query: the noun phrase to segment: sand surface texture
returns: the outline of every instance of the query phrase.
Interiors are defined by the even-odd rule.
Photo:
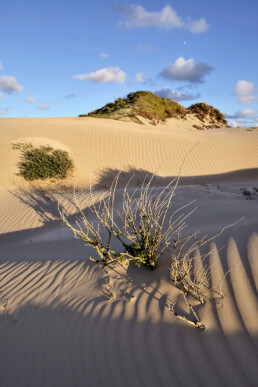
[[[0,123],[0,339],[0,386],[6,386],[247,386],[256,386],[258,381],[258,325],[257,298],[258,274],[258,129],[215,129],[200,131],[175,119],[156,126],[89,118],[65,118],[15,119],[1,118]],[[74,222],[77,212],[70,187],[76,183],[78,203],[91,218],[89,188],[90,180],[94,188],[94,201],[98,202],[118,171],[123,170],[117,193],[117,205],[121,207],[123,183],[134,173],[134,186],[139,186],[147,171],[155,174],[154,183],[158,192],[178,172],[187,153],[194,147],[182,167],[180,184],[174,197],[176,207],[196,199],[197,210],[188,220],[187,234],[199,230],[201,234],[216,234],[225,226],[243,217],[242,221],[227,230],[213,242],[205,246],[201,253],[214,252],[206,259],[211,268],[211,286],[224,293],[224,298],[214,291],[207,294],[205,306],[201,306],[197,300],[190,299],[200,319],[207,327],[204,332],[174,317],[168,307],[170,303],[175,303],[177,312],[190,319],[195,319],[185,302],[182,293],[171,284],[169,273],[171,251],[164,252],[155,271],[128,265],[103,268],[88,259],[96,256],[95,251],[74,238],[70,230],[61,224],[56,202],[69,213],[69,221]],[[17,175],[18,151],[12,149],[11,143],[22,140],[36,144],[46,144],[69,151],[75,163],[74,175],[64,184],[29,184]],[[220,281],[230,269],[228,275]]]

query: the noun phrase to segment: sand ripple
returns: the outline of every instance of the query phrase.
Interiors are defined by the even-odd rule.
[[[0,318],[1,372],[1,385],[8,386],[20,385],[91,386],[128,386],[213,385],[254,386],[258,377],[256,364],[258,351],[257,332],[257,306],[253,278],[249,279],[247,272],[253,254],[244,256],[240,254],[233,237],[228,237],[225,267],[213,256],[217,263],[214,272],[219,277],[224,274],[226,269],[235,266],[226,280],[223,289],[226,297],[222,300],[214,296],[207,304],[201,313],[202,319],[207,321],[208,331],[202,332],[187,326],[175,319],[166,306],[167,299],[178,297],[178,293],[171,290],[167,282],[166,263],[162,264],[160,269],[161,280],[157,282],[146,276],[144,286],[140,286],[138,273],[134,279],[133,268],[128,272],[133,280],[133,284],[126,278],[126,272],[121,269],[102,269],[93,263],[87,263],[83,260],[16,261],[4,261],[0,267],[1,301],[2,305]],[[258,247],[257,234],[246,232],[247,244],[251,252]],[[108,279],[115,299],[108,302],[107,292]],[[130,302],[126,296],[127,292],[134,297]],[[2,308],[7,301],[7,310]]]

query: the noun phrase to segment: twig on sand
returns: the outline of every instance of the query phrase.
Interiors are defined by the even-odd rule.
[[[16,320],[14,320],[8,324],[8,327],[10,327],[14,325],[18,320],[14,319]]]
[[[115,298],[112,292],[107,290],[107,292],[105,293],[103,293],[106,298],[107,298],[107,302],[108,302],[115,299]]]
[[[8,306],[8,301],[5,301],[4,306],[3,304],[3,309],[5,313],[4,312],[4,317],[6,320],[7,316]]]
[[[100,261],[101,260],[95,259],[90,256],[89,260],[95,263],[99,263]]]
[[[197,318],[195,321],[193,321],[189,319],[184,316],[181,315],[176,312],[175,312],[174,308],[174,304],[170,304],[169,306],[169,310],[174,314],[174,316],[182,320],[188,324],[189,324],[198,328],[205,331],[206,327],[204,324],[200,323],[198,317]]]

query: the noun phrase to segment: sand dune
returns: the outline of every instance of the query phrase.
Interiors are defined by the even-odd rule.
[[[194,130],[181,123],[179,129],[175,120],[156,126],[87,118],[51,118],[45,119],[1,119],[0,218],[0,385],[5,386],[252,386],[257,385],[258,335],[257,291],[258,285],[258,224],[257,220],[258,186],[258,129],[220,129],[205,131]],[[170,302],[176,302],[177,311],[189,318],[193,318],[179,290],[171,285],[169,275],[170,251],[163,255],[155,272],[145,268],[138,269],[132,266],[101,268],[88,258],[96,253],[74,237],[60,222],[57,207],[57,200],[68,212],[72,223],[78,212],[73,203],[73,194],[67,189],[43,190],[41,186],[26,184],[17,174],[18,152],[11,149],[11,143],[21,139],[29,139],[39,144],[48,143],[70,151],[76,166],[74,177],[66,183],[72,186],[76,180],[78,188],[77,199],[88,215],[91,202],[88,189],[91,176],[95,185],[94,200],[98,201],[117,171],[122,169],[126,171],[121,178],[121,187],[131,174],[136,173],[135,185],[139,184],[146,172],[154,172],[156,176],[154,182],[158,190],[177,174],[185,156],[191,147],[198,143],[188,157],[182,171],[182,185],[178,187],[175,199],[177,207],[196,198],[198,210],[189,219],[188,232],[217,233],[224,226],[244,216],[241,222],[230,228],[203,251],[215,251],[208,257],[211,265],[211,285],[219,287],[220,280],[230,270],[221,285],[224,299],[214,292],[209,293],[204,308],[192,300],[200,319],[208,328],[202,331],[188,325],[175,317],[168,309]],[[243,193],[244,186],[251,194],[250,201]],[[119,185],[117,200],[121,202],[122,189]],[[110,291],[115,297],[110,301]]]
[[[200,176],[222,174],[234,171],[254,169],[254,178],[256,174],[258,149],[258,129],[239,128],[213,129],[204,131],[188,128],[187,121],[183,124],[178,119],[171,119],[165,124],[155,126],[148,124],[142,125],[105,119],[83,118],[69,118],[11,119],[5,118],[0,121],[1,137],[0,151],[3,156],[1,160],[0,179],[2,185],[12,187],[23,184],[22,180],[16,176],[17,170],[15,165],[18,159],[18,151],[11,151],[11,143],[22,139],[29,140],[36,138],[37,144],[43,138],[43,143],[56,144],[70,151],[75,161],[76,169],[75,174],[78,186],[88,186],[93,171],[94,173],[93,179],[97,179],[98,174],[102,174],[105,169],[117,170],[133,168],[155,173],[161,176],[177,176],[183,160],[189,150],[195,146],[188,158],[180,175],[184,176]],[[178,120],[180,124],[180,129],[176,129]],[[8,158],[8,165],[4,162]]]

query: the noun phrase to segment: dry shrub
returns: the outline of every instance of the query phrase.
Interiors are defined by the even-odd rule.
[[[178,245],[180,236],[186,225],[186,218],[195,210],[191,210],[186,214],[182,211],[193,203],[193,202],[187,204],[170,214],[173,203],[173,199],[178,182],[178,178],[174,179],[164,188],[160,192],[150,185],[155,177],[152,175],[149,179],[145,177],[142,186],[133,190],[128,189],[129,181],[123,190],[122,211],[115,207],[115,202],[116,192],[119,174],[114,180],[106,197],[102,199],[96,204],[94,203],[92,191],[90,191],[92,202],[91,212],[93,213],[97,224],[93,225],[83,212],[74,196],[77,207],[80,214],[80,218],[76,220],[76,226],[72,225],[61,210],[60,213],[63,222],[72,230],[76,237],[80,238],[88,245],[93,247],[96,251],[104,265],[118,261],[128,260],[137,266],[146,265],[153,269],[156,265],[161,253],[172,244],[174,248]],[[116,238],[120,243],[122,251],[114,250],[111,243],[112,238]],[[101,228],[105,230],[108,238],[104,238]]]
[[[89,246],[95,249],[103,265],[111,264],[127,260],[138,266],[144,265],[154,269],[162,252],[172,246],[173,251],[170,269],[170,277],[172,284],[182,291],[187,305],[195,317],[193,321],[175,312],[173,303],[168,306],[175,316],[201,329],[206,329],[205,325],[200,323],[197,315],[186,297],[190,295],[203,304],[206,291],[211,290],[209,284],[209,272],[210,268],[205,266],[205,260],[210,253],[200,257],[200,266],[195,274],[194,269],[195,254],[199,249],[219,236],[228,228],[233,226],[236,222],[223,228],[219,233],[211,237],[206,235],[199,239],[198,232],[185,236],[185,230],[187,226],[186,220],[194,212],[196,208],[189,209],[193,201],[172,211],[172,207],[175,203],[174,197],[179,178],[174,179],[164,188],[159,191],[151,186],[154,175],[149,178],[145,177],[141,187],[133,190],[128,188],[131,178],[123,190],[121,210],[116,207],[116,194],[119,175],[117,175],[105,197],[96,204],[94,202],[92,190],[90,190],[92,201],[91,211],[95,219],[95,224],[84,214],[74,195],[74,200],[80,214],[75,226],[71,224],[59,207],[59,211],[63,222],[72,230],[76,238],[80,238]],[[119,251],[113,247],[112,241],[113,237],[120,242],[121,249]]]

